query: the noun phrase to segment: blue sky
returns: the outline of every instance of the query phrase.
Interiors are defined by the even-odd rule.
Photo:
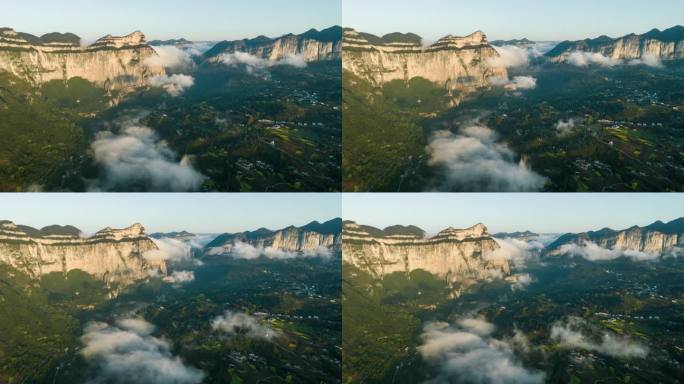
[[[278,229],[291,225],[303,225],[314,220],[322,221],[341,216],[341,203],[339,194],[226,194],[176,194],[170,193],[112,194],[87,193],[83,194],[55,194],[39,193],[35,194],[0,194],[0,220],[10,220],[16,223],[40,228],[52,224],[73,225],[89,234],[108,226],[120,228],[139,222],[145,226],[148,233],[186,230],[197,233],[211,233],[234,232],[264,227]]]
[[[139,29],[150,39],[165,39],[183,37],[193,40],[211,40],[238,39],[260,35],[277,36],[287,33],[300,33],[312,28],[319,29],[341,24],[341,0],[252,0],[248,1],[234,0],[124,0],[108,1],[76,0],[45,1],[27,0],[1,0],[0,5],[2,10],[0,21],[5,26],[24,32],[40,35],[50,32],[74,32],[88,42],[108,34],[123,35]]]
[[[531,230],[540,233],[580,232],[608,227],[623,229],[635,225],[647,225],[657,220],[667,221],[684,216],[684,194],[555,194],[551,193],[537,194],[471,194],[459,193],[443,194],[422,193],[418,194],[344,194],[343,199],[343,219],[383,228],[395,224],[416,225],[433,234],[450,226],[464,228],[480,222],[488,226],[490,232]]]
[[[505,39],[526,37],[537,41],[548,40],[582,39],[602,35],[620,36],[630,33],[643,33],[655,27],[662,29],[684,23],[684,1],[680,0],[518,0],[511,1],[497,0],[356,0],[343,0],[343,26],[380,35],[396,31],[417,33],[430,42],[448,34],[465,35],[477,30],[483,30],[490,39]]]

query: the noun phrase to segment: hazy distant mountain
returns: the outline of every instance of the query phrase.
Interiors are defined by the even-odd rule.
[[[613,38],[603,35],[596,38],[576,41],[563,41],[545,55],[557,61],[563,61],[571,54],[576,51],[598,53],[613,59],[641,59],[649,56],[656,57],[664,61],[684,59],[684,26],[676,26],[663,31],[654,29],[642,35],[632,34],[617,38]]]
[[[533,237],[537,237],[540,235],[538,234],[528,230],[526,231],[520,232],[522,231],[514,232],[502,232],[492,235],[496,238],[505,239],[503,238],[525,239],[525,240],[529,239]]]
[[[299,35],[289,34],[275,38],[270,38],[262,35],[255,38],[232,41],[221,41],[204,54],[205,58],[212,60],[223,54],[233,54],[237,52],[247,53],[262,59],[276,61],[296,56],[301,57],[305,62],[336,59],[340,57],[341,53],[342,27],[335,26],[321,31],[313,29]]]
[[[498,46],[517,46],[524,47],[534,45],[536,42],[530,40],[526,38],[522,38],[524,39],[501,40],[496,40],[491,42],[491,45]]]
[[[342,219],[336,218],[322,223],[315,221],[300,227],[291,226],[278,230],[272,230],[265,228],[261,228],[254,231],[248,231],[236,233],[225,233],[218,236],[207,245],[206,249],[212,253],[231,253],[235,244],[240,243],[245,243],[258,248],[269,247],[289,252],[304,253],[314,252],[321,247],[334,251],[338,251],[341,243]]]
[[[184,46],[193,44],[193,42],[188,40],[184,38],[178,38],[180,39],[160,40],[155,40],[148,42],[149,45],[154,46],[170,46],[168,45],[177,46]]]
[[[667,223],[659,221],[644,227],[635,226],[622,230],[614,230],[607,227],[597,231],[592,231],[574,234],[575,233],[564,234],[547,247],[547,252],[553,252],[558,250],[562,246],[566,244],[582,244],[588,241],[595,243],[603,248],[612,249],[628,250],[651,253],[661,253],[678,246],[684,246],[684,218],[680,218]]]

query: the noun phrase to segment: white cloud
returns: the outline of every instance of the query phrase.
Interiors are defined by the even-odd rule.
[[[166,341],[151,335],[154,331],[153,325],[141,319],[132,319],[119,320],[115,326],[100,322],[92,322],[87,325],[81,338],[84,347],[80,352],[85,360],[93,364],[98,368],[97,382],[139,382],[151,384],[173,383],[180,384],[193,384],[200,383],[206,375],[201,370],[185,365],[180,358],[172,355],[170,344]]]
[[[525,67],[529,65],[531,52],[529,49],[516,46],[495,46],[494,49],[498,52],[499,56],[497,57],[493,57],[488,60],[488,64],[492,67],[503,67],[507,68],[518,67]]]
[[[648,350],[645,346],[629,339],[604,332],[601,337],[600,342],[595,341],[583,334],[581,330],[588,326],[585,320],[577,317],[569,317],[565,323],[557,322],[552,326],[550,337],[560,343],[561,347],[572,349],[580,349],[597,352],[603,354],[616,357],[629,358],[643,358],[647,356]]]
[[[591,52],[578,51],[574,51],[568,55],[565,59],[565,61],[572,65],[580,67],[586,67],[592,64],[610,68],[623,64],[623,60],[610,58],[599,53]]]
[[[537,79],[533,77],[529,76],[515,76],[512,80],[507,78],[495,77],[489,78],[490,83],[495,86],[501,86],[510,91],[528,90],[536,88],[537,84]]]
[[[143,256],[154,259],[161,259],[173,262],[179,262],[190,261],[192,258],[192,251],[189,245],[179,240],[171,238],[162,238],[158,239],[152,238],[150,239],[157,245],[158,249],[145,252]]]
[[[182,284],[194,281],[195,276],[193,271],[174,271],[172,274],[163,278],[163,281],[173,284]]]
[[[445,169],[446,177],[440,189],[447,190],[470,191],[485,191],[489,192],[502,191],[518,192],[529,191],[537,191],[543,188],[546,179],[531,170],[523,159],[515,164],[513,152],[504,144],[497,142],[497,134],[486,126],[469,125],[464,127],[456,134],[446,130],[437,131],[430,137],[427,150],[430,156],[429,164],[435,166],[441,166]]]
[[[305,68],[307,64],[303,56],[297,55],[288,57],[278,60],[270,60],[261,58],[245,52],[236,52],[232,53],[223,53],[214,60],[228,66],[234,66],[245,65],[250,73],[261,71],[274,66],[287,65],[299,68]]]
[[[662,256],[658,253],[651,253],[632,250],[624,250],[616,248],[608,249],[601,246],[593,242],[584,240],[580,243],[569,243],[561,245],[559,248],[551,252],[552,255],[565,255],[578,256],[590,261],[599,261],[612,260],[624,257],[630,258],[636,261],[654,260]]]
[[[226,333],[230,335],[244,335],[251,338],[269,340],[273,339],[277,335],[276,331],[260,323],[256,318],[241,312],[226,311],[223,315],[215,317],[211,322],[212,328]]]
[[[192,87],[194,84],[194,79],[192,76],[181,74],[168,75],[164,74],[151,77],[148,82],[152,87],[162,87],[170,96],[176,97],[183,93],[188,88]]]
[[[660,58],[652,54],[648,54],[640,59],[636,59],[632,60],[627,63],[629,65],[644,65],[655,68],[663,68],[664,66]]]
[[[512,283],[510,288],[514,291],[519,290],[524,290],[528,286],[534,281],[532,277],[529,273],[524,273],[520,274],[515,274],[509,277]]]
[[[487,257],[493,259],[503,258],[511,262],[515,268],[521,268],[527,265],[528,261],[538,261],[541,250],[545,247],[543,243],[537,239],[531,239],[527,241],[519,239],[511,238],[500,239],[494,238],[500,247]]]
[[[170,46],[154,46],[152,47],[158,55],[152,56],[145,60],[145,64],[150,67],[161,67],[169,69],[192,69],[195,65],[192,57],[192,53],[174,46],[168,45]]]
[[[558,120],[554,127],[558,136],[563,137],[569,135],[574,132],[575,124],[575,120],[571,118],[572,119],[564,120]]]
[[[328,258],[331,254],[329,249],[324,246],[319,246],[312,250],[302,253],[289,251],[268,246],[266,247],[256,247],[247,243],[239,241],[225,247],[215,247],[207,252],[212,255],[227,254],[237,258],[252,260],[263,256],[272,259],[291,259],[300,257],[307,258]]]
[[[544,382],[545,376],[543,372],[526,369],[517,359],[510,344],[504,341],[495,339],[490,335],[494,330],[494,326],[481,319],[462,319],[455,326],[442,322],[433,322],[425,325],[421,336],[423,343],[418,349],[425,360],[439,367],[439,376],[428,382],[437,383],[446,383],[455,381],[473,383],[524,383],[528,384]]]
[[[90,188],[94,190],[124,190],[129,191],[139,185],[150,191],[178,192],[198,190],[206,178],[195,170],[190,163],[190,158],[184,156],[179,163],[173,160],[175,155],[165,142],[159,140],[155,132],[148,127],[136,125],[124,125],[119,134],[115,134],[110,131],[99,132],[91,145],[96,161],[104,168],[105,176]],[[136,124],[135,120],[125,124]]]

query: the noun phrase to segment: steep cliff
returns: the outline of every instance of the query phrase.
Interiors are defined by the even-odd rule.
[[[627,251],[635,251],[653,254],[660,254],[670,252],[676,247],[684,247],[684,217],[667,223],[659,221],[645,227],[634,226],[624,230],[613,230],[609,228],[605,228],[598,231],[592,231],[575,234],[565,234],[547,247],[546,253],[551,255],[558,254],[562,246],[568,244],[576,244],[581,245],[591,241],[603,248]]]
[[[418,269],[422,269],[450,282],[462,284],[494,277],[501,277],[511,274],[508,258],[497,256],[498,243],[489,235],[486,226],[479,224],[467,229],[459,229],[449,228],[432,237],[425,237],[423,231],[418,228],[394,226],[383,230],[346,221],[343,228],[343,242],[342,247],[343,261],[352,265],[378,278],[396,272],[406,273]]]
[[[253,39],[247,39],[235,41],[224,41],[217,44],[204,55],[209,62],[216,60],[221,54],[232,54],[238,52],[247,53],[256,57],[274,62],[297,56],[307,62],[339,59],[342,51],[342,27],[335,26],[321,31],[313,29],[299,35],[290,34],[275,38],[260,36]]]
[[[647,33],[641,35],[631,34],[617,38],[611,38],[607,36],[601,36],[597,38],[577,41],[564,41],[546,54],[554,61],[559,62],[565,61],[571,53],[578,51],[598,53],[610,58],[624,60],[641,59],[649,57],[655,57],[665,61],[680,60],[684,58],[684,27],[676,26],[663,31],[654,29]]]
[[[218,253],[231,254],[236,243],[245,243],[257,248],[263,249],[268,247],[282,251],[302,254],[315,253],[322,247],[336,253],[340,252],[342,220],[338,218],[322,223],[315,221],[301,227],[292,226],[282,229],[273,231],[265,228],[261,228],[256,230],[237,233],[228,233],[220,235],[205,247],[212,253]]]
[[[489,79],[493,77],[507,78],[507,70],[503,67],[493,67],[490,60],[500,56],[487,41],[486,35],[479,31],[465,37],[447,36],[424,48],[418,35],[394,33],[380,37],[345,28],[343,42],[343,69],[378,86],[394,80],[406,81],[420,76],[449,90],[469,91],[489,85]]]
[[[0,262],[6,263],[35,277],[54,272],[66,273],[71,270],[79,269],[107,282],[127,283],[148,277],[152,272],[166,273],[166,265],[164,261],[144,257],[145,252],[158,249],[154,242],[146,235],[142,226],[137,224],[125,229],[106,228],[89,237],[81,237],[79,230],[73,227],[50,226],[39,230],[30,227],[17,225],[8,221],[0,221]]]
[[[39,38],[25,33],[18,33],[8,28],[1,28],[0,33],[0,71],[6,71],[35,85],[39,85],[54,80],[67,80],[77,76],[110,90],[128,90],[145,86],[149,77],[164,74],[164,69],[160,66],[151,64],[148,59],[158,54],[145,42],[145,36],[139,31],[123,37],[105,36],[89,46],[82,47],[78,36],[71,34],[49,34]]]

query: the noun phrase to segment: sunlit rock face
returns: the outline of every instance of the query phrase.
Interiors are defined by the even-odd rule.
[[[422,47],[422,40],[418,35],[397,33],[379,37],[345,28],[343,43],[343,69],[378,86],[396,80],[408,81],[417,77],[426,79],[451,91],[470,92],[490,84],[489,78],[508,78],[506,67],[492,66],[492,59],[500,56],[488,42],[486,36],[481,30],[465,37],[447,36],[426,47]]]
[[[323,248],[328,250],[332,253],[339,253],[341,246],[341,219],[335,219],[323,223],[313,222],[301,227],[292,226],[279,230],[274,231],[264,228],[253,231],[234,233],[227,233],[219,236],[206,246],[209,252],[231,254],[236,243],[245,243],[260,249],[271,248],[297,254],[313,254],[320,252]]]
[[[166,264],[164,260],[144,257],[145,252],[159,249],[145,233],[140,223],[124,229],[106,228],[89,237],[82,237],[79,230],[73,227],[50,226],[39,230],[30,227],[20,226],[8,221],[0,221],[0,261],[25,272],[35,278],[53,272],[67,273],[72,270],[79,269],[107,282],[127,283],[146,278],[153,274],[166,274]]]
[[[466,229],[449,228],[432,237],[425,237],[424,232],[417,227],[391,227],[383,230],[346,221],[343,228],[343,243],[342,247],[343,261],[378,278],[397,272],[406,273],[419,269],[429,272],[452,283],[465,284],[469,282],[497,277],[503,277],[510,274],[510,267],[508,259],[497,255],[496,251],[500,248],[498,244],[489,234],[486,227],[482,223]]]
[[[676,248],[684,248],[684,217],[667,223],[658,221],[646,227],[635,226],[624,230],[614,230],[607,228],[599,230],[576,234],[565,234],[547,247],[547,253],[556,255],[564,244],[576,244],[581,245],[591,241],[602,248],[642,252],[650,254],[660,254],[672,252]]]
[[[219,43],[204,55],[210,62],[218,60],[222,54],[233,54],[237,52],[247,53],[258,58],[274,62],[290,58],[297,57],[306,62],[340,59],[342,48],[342,27],[332,27],[321,31],[313,29],[300,35],[289,34],[276,38],[261,36],[256,38],[233,41],[224,41]]]
[[[683,60],[684,56],[684,27],[677,26],[663,31],[656,29],[642,35],[631,34],[614,39],[607,36],[601,36],[597,38],[577,41],[563,41],[546,55],[556,62],[565,62],[574,51],[597,53],[612,59],[623,60],[645,59],[653,56],[663,61]]]
[[[66,80],[77,77],[82,78],[110,90],[129,90],[146,86],[149,78],[164,73],[164,68],[151,63],[148,59],[158,54],[146,43],[144,34],[137,32],[121,37],[105,36],[91,45],[82,47],[78,36],[71,34],[55,34],[45,35],[39,38],[28,34],[18,33],[11,29],[0,29],[0,71],[6,71],[35,85],[39,85],[54,80]]]

